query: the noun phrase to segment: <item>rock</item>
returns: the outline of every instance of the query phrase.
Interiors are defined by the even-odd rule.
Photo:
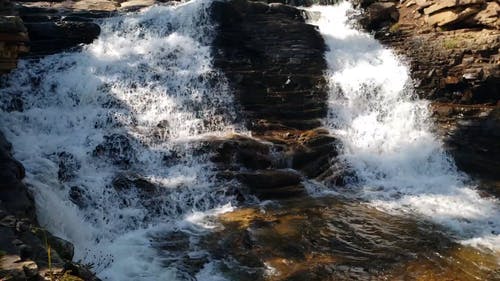
[[[473,19],[477,24],[490,28],[496,29],[500,29],[500,22],[499,18],[500,10],[500,5],[498,2],[493,1],[489,2],[488,1],[486,8],[480,11],[475,15]]]
[[[41,55],[46,54],[51,54],[77,46],[82,43],[89,44],[100,35],[100,26],[92,22],[82,22],[60,21],[55,22],[25,22],[31,41],[31,54]]]
[[[483,78],[484,72],[482,68],[472,68],[464,71],[463,78],[467,80],[480,80]]]
[[[88,206],[88,196],[85,191],[85,190],[77,186],[72,186],[69,191],[69,195],[70,201],[74,203],[76,205],[81,208],[84,208]]]
[[[253,172],[241,172],[236,174],[236,178],[247,187],[249,188],[250,192],[262,200],[269,199],[282,199],[299,196],[303,196],[305,193],[304,187],[301,183],[301,175],[292,170],[258,170]]]
[[[325,49],[324,40],[314,27],[305,23],[301,11],[293,7],[281,4],[266,5],[265,3],[232,0],[227,2],[213,2],[211,10],[214,19],[218,24],[218,34],[214,41],[215,55],[214,65],[224,72],[235,92],[243,110],[248,128],[256,132],[263,132],[277,128],[288,129],[311,129],[318,125],[317,119],[326,115],[326,82],[322,74],[327,65],[322,54]]]
[[[376,2],[367,7],[366,13],[366,17],[362,19],[367,22],[363,24],[365,25],[370,29],[375,29],[385,25],[388,25],[393,22],[397,21],[399,17],[399,13],[396,8],[396,4],[391,2]]]
[[[169,120],[162,120],[156,125],[156,129],[153,134],[153,136],[160,140],[165,140],[169,137],[170,133],[170,125],[168,121]]]
[[[442,11],[448,8],[452,8],[456,7],[472,5],[480,5],[485,3],[485,0],[442,0],[432,5],[427,8],[424,9],[424,14],[428,15],[432,14],[436,12]]]
[[[475,14],[479,12],[479,9],[475,8],[467,8],[462,11],[450,11],[452,10],[436,13],[428,17],[427,23],[432,26],[436,25],[441,27],[442,26],[447,26],[454,25],[463,21],[464,21]]]
[[[242,172],[237,175],[237,179],[246,185],[257,189],[276,188],[274,187],[290,186],[298,184],[301,182],[301,177],[298,173],[291,170],[261,170],[253,172]]]
[[[378,0],[352,0],[353,5],[357,7],[365,8],[372,4],[376,2]]]
[[[149,194],[155,192],[157,189],[155,185],[150,182],[146,179],[138,175],[130,173],[122,174],[118,175],[113,179],[112,184],[114,188],[118,191],[125,191],[129,190],[133,188],[137,189],[140,192],[144,192]]]
[[[30,279],[38,275],[38,267],[36,263],[34,262],[28,262],[23,264],[23,270],[25,274],[26,278]]]
[[[423,9],[429,6],[433,5],[433,2],[429,0],[416,0],[415,3],[420,7],[418,8]]]
[[[215,147],[215,155],[211,157],[212,161],[227,168],[233,167],[244,167],[250,169],[266,169],[272,165],[271,145],[263,143],[255,139],[243,136],[234,136],[226,140],[217,140],[212,143]]]
[[[135,151],[133,148],[131,140],[127,136],[120,134],[113,134],[108,136],[104,136],[104,140],[103,143],[98,145],[93,151],[93,155],[99,157],[104,157],[108,159],[113,163],[119,165],[127,165],[131,163],[136,157]]]
[[[61,258],[65,260],[70,261],[73,259],[74,253],[74,245],[68,241],[58,237],[49,234],[48,237],[48,242]]]
[[[309,177],[314,178],[325,171],[331,166],[331,162],[334,157],[337,156],[337,149],[340,144],[337,139],[329,134],[327,130],[317,129],[302,133],[298,139],[298,146],[294,146],[290,154],[292,162],[292,167],[299,170]]]
[[[20,97],[14,96],[13,96],[10,101],[7,105],[5,109],[8,112],[22,112],[24,109],[24,105],[23,101]]]
[[[64,182],[68,181],[74,178],[81,167],[80,161],[77,160],[75,156],[70,153],[66,152],[62,152],[58,153],[58,167],[59,165],[58,173],[58,177],[59,181]]]
[[[6,12],[2,13],[0,16],[0,74],[9,72],[12,69],[16,67],[18,57],[25,53],[30,49],[26,46],[29,40],[25,26],[21,18],[18,16],[11,10],[14,7],[9,7]]]
[[[32,258],[33,254],[33,250],[31,246],[24,244],[23,244],[19,246],[19,253],[20,259],[21,261],[25,261]]]
[[[23,266],[26,263],[32,263],[30,262],[19,262],[20,260],[19,256],[15,255],[6,255],[1,257],[0,262],[0,276],[1,280],[12,281],[23,281],[28,279],[24,271]]]

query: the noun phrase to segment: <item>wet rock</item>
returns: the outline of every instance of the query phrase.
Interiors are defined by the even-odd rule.
[[[137,189],[140,192],[148,193],[149,194],[155,192],[157,189],[155,185],[139,175],[131,173],[122,174],[118,175],[113,179],[112,184],[114,188],[118,191],[125,191],[129,190],[133,188]]]
[[[281,4],[266,5],[258,2],[236,1],[214,2],[211,9],[214,18],[218,23],[218,35],[214,42],[215,66],[223,71],[231,84],[242,107],[248,127],[254,131],[260,132],[277,128],[291,128],[310,129],[320,124],[314,120],[326,116],[326,82],[323,76],[323,70],[327,67],[323,55],[325,47],[322,37],[314,27],[305,23],[301,12],[297,8]]]
[[[108,158],[112,163],[119,165],[128,165],[135,159],[136,155],[131,140],[127,136],[120,134],[113,134],[108,136],[104,136],[104,141],[94,149],[93,154],[95,156]]]
[[[391,2],[375,2],[367,7],[366,12],[366,17],[363,18],[364,24],[366,26],[370,29],[374,29],[389,25],[390,24],[397,21],[399,18],[399,13],[396,8],[396,4]]]
[[[164,140],[168,138],[170,134],[170,125],[168,121],[169,120],[162,120],[156,125],[156,129],[153,134],[154,136],[155,137],[160,140]]]
[[[5,110],[8,112],[22,112],[24,109],[24,105],[23,101],[20,97],[16,96],[13,96],[10,100],[10,101],[6,106]]]
[[[254,172],[243,172],[238,174],[237,177],[241,182],[253,188],[261,189],[279,187],[284,186],[288,186],[298,184],[301,182],[301,177],[298,173],[291,170],[261,170]]]
[[[58,167],[59,165],[58,173],[58,177],[59,181],[64,182],[68,181],[72,179],[76,176],[78,171],[81,167],[81,163],[80,162],[75,156],[70,153],[66,152],[62,152],[58,153]]]
[[[167,166],[172,166],[178,164],[179,164],[182,159],[182,155],[176,151],[175,150],[171,150],[168,154],[165,154],[162,158],[162,162]]]
[[[68,194],[70,201],[81,208],[84,208],[88,206],[88,196],[85,191],[85,190],[77,186],[71,186]]]
[[[23,244],[19,246],[19,253],[20,259],[21,261],[25,261],[32,258],[33,256],[33,250],[31,246],[24,244]]]
[[[25,170],[21,163],[14,159],[11,155],[10,149],[12,148],[11,144],[7,141],[2,133],[0,133],[0,201],[5,209],[9,211],[10,215],[33,219],[36,217],[34,209],[34,204],[33,199],[25,185],[21,181],[25,175]]]
[[[44,54],[51,54],[77,46],[80,44],[89,44],[100,35],[100,26],[92,22],[80,22],[66,21],[47,22],[25,22],[31,41],[31,54],[35,54],[39,55]]]
[[[337,149],[340,144],[337,139],[324,130],[319,129],[305,132],[300,135],[298,139],[298,145],[296,145],[291,153],[292,163],[292,167],[301,171],[307,176],[313,178],[317,176],[329,168],[332,164],[332,159],[338,155]]]
[[[23,270],[25,274],[26,278],[30,279],[36,277],[38,274],[38,267],[36,263],[34,262],[29,262],[24,264],[23,265]]]
[[[47,236],[48,242],[51,246],[57,253],[62,259],[70,261],[73,259],[74,253],[74,245],[68,241],[50,234]]]
[[[304,187],[301,183],[301,175],[292,170],[259,170],[254,172],[241,172],[236,174],[236,178],[242,183],[249,188],[250,192],[261,199],[282,199],[304,195],[305,191]]]
[[[243,136],[235,136],[226,140],[217,140],[213,142],[215,155],[210,159],[214,162],[224,167],[229,168],[232,166],[240,166],[250,169],[265,169],[271,166],[272,162],[272,157],[270,154],[271,145],[263,143],[255,139]]]
[[[500,162],[497,156],[500,152],[500,110],[496,107],[480,105],[473,106],[450,104],[436,104],[433,104],[434,117],[437,122],[438,128],[438,133],[443,136],[447,149],[453,156],[459,169],[473,176],[478,178],[484,182],[481,186],[497,196],[500,196],[500,177],[497,172],[500,167]]]

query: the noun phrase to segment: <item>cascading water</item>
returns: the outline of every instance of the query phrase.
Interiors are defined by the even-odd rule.
[[[173,280],[186,278],[177,256],[165,244],[169,233],[188,233],[187,245],[181,254],[203,261],[203,252],[196,250],[196,235],[209,225],[202,224],[198,219],[231,208],[232,197],[225,194],[225,186],[214,177],[213,168],[207,156],[196,142],[208,135],[220,135],[237,130],[233,100],[224,77],[211,67],[210,45],[215,33],[209,15],[210,1],[197,0],[174,6],[155,6],[140,12],[102,20],[102,32],[98,40],[80,51],[54,55],[35,61],[21,61],[17,70],[2,81],[1,99],[4,107],[14,100],[22,100],[24,109],[16,112],[1,112],[2,129],[15,148],[15,157],[25,165],[27,172],[26,182],[34,190],[40,223],[56,234],[75,243],[76,252],[75,259],[94,264],[93,270],[102,278],[109,280]],[[198,273],[217,281],[217,274],[209,274],[209,263]]]
[[[329,114],[325,125],[342,140],[343,146],[341,158],[352,167],[360,181],[352,185],[344,194],[366,200],[369,204],[390,212],[422,217],[448,227],[452,236],[463,243],[489,248],[498,253],[500,249],[500,206],[498,200],[480,196],[473,186],[468,184],[465,176],[457,171],[452,161],[445,152],[439,139],[432,134],[428,108],[428,102],[417,99],[412,93],[408,70],[391,51],[385,48],[370,35],[357,30],[350,25],[347,14],[353,7],[346,1],[334,6],[317,6],[307,9],[311,14],[311,24],[317,25],[329,49],[326,56],[329,69],[326,75],[330,85]]]

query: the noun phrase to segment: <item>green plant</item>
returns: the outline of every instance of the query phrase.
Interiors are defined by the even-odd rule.
[[[400,25],[399,23],[396,23],[392,25],[389,30],[391,33],[395,33],[399,31],[401,26]]]
[[[443,46],[447,49],[454,49],[460,46],[460,41],[456,38],[448,38],[443,41]]]

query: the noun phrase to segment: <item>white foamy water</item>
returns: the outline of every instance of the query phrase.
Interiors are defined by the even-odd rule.
[[[329,69],[326,75],[330,85],[329,106],[329,115],[325,123],[333,133],[339,136],[344,146],[340,156],[356,171],[359,182],[349,188],[354,195],[366,199],[369,204],[390,212],[421,217],[443,225],[450,230],[450,234],[461,242],[491,249],[500,253],[500,205],[498,199],[481,197],[474,186],[467,184],[467,178],[457,170],[453,162],[445,152],[441,142],[431,131],[432,124],[429,117],[428,102],[416,99],[411,89],[408,69],[391,51],[385,48],[370,35],[350,26],[347,14],[353,7],[346,1],[334,6],[317,6],[307,9],[312,15],[311,24],[317,25],[329,49],[325,56]]]
[[[1,100],[3,108],[7,108],[13,98],[23,100],[23,112],[0,112],[0,118],[3,131],[14,146],[15,157],[25,165],[27,172],[26,182],[34,191],[40,223],[56,234],[70,240],[76,247],[75,259],[94,264],[93,270],[104,280],[172,280],[188,278],[180,260],[196,247],[196,236],[210,228],[210,223],[200,221],[230,208],[233,198],[225,193],[225,186],[214,177],[213,167],[206,154],[196,141],[208,135],[223,135],[236,130],[233,100],[224,77],[212,68],[210,45],[215,35],[208,11],[211,1],[196,0],[175,6],[155,6],[137,13],[106,19],[101,22],[102,32],[98,40],[77,52],[49,56],[37,61],[21,61],[18,69],[2,81]],[[156,246],[170,240],[169,232],[176,234],[184,252],[177,253]],[[158,190],[151,195],[126,186],[131,184],[150,190],[153,183]],[[199,274],[222,280],[212,273],[212,264],[208,263]],[[112,184],[118,174],[126,174],[134,183],[124,181]],[[193,255],[201,259],[205,253],[195,251]]]

